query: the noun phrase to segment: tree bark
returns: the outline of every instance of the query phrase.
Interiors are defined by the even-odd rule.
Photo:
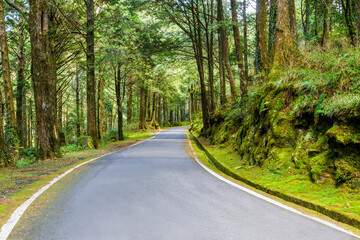
[[[297,46],[297,28],[296,17],[296,13],[295,0],[290,0],[288,1],[289,7],[289,15],[290,29],[291,35],[295,46],[296,44]]]
[[[266,27],[267,23],[266,19],[267,15],[267,7],[266,0],[257,0],[256,5],[256,47],[255,60],[256,74],[263,72],[264,72],[265,76],[268,73],[269,69],[267,57],[267,48]]]
[[[342,8],[343,8],[343,12],[347,28],[350,39],[353,46],[356,46],[357,39],[356,38],[356,32],[354,24],[354,19],[353,15],[354,15],[352,7],[352,1],[350,0],[341,0]],[[356,6],[354,3],[354,7]],[[330,9],[330,6],[329,7]]]
[[[225,51],[226,67],[228,75],[229,85],[230,85],[231,95],[234,102],[238,97],[238,91],[237,93],[234,77],[232,71],[230,62],[229,57],[229,40],[227,36],[225,38]]]
[[[217,0],[217,20],[219,25],[218,30],[218,34],[219,54],[219,64],[220,84],[220,102],[223,107],[227,102],[226,95],[226,83],[225,68],[226,60],[225,55],[226,49],[225,44],[226,40],[226,36],[225,27],[223,26],[224,22],[223,5],[223,4],[222,0]]]
[[[270,19],[270,29],[269,48],[269,52],[270,62],[272,66],[277,66],[281,65],[283,66],[288,65],[291,60],[293,59],[295,50],[294,44],[290,30],[288,2],[287,0],[271,0]]]
[[[244,28],[243,26],[244,38],[244,61],[245,71],[246,79],[248,79],[248,45],[247,22],[247,14],[246,9],[247,7],[246,0],[244,0],[243,3],[243,20]]]
[[[49,30],[49,12],[48,5],[46,0],[30,0],[29,24],[31,45],[31,50],[32,62],[31,73],[34,91],[36,116],[37,140],[38,151],[37,153],[39,159],[45,159],[54,158],[55,154],[58,153],[58,139],[56,125],[56,105],[55,101],[56,91],[55,79],[53,78],[53,74],[51,62],[51,52]]]
[[[105,120],[104,111],[104,79],[102,74],[104,73],[100,72],[98,80],[98,89],[97,87],[98,92],[97,97],[98,97],[97,104],[97,109],[98,111],[97,115],[98,121],[98,139],[101,140],[104,130],[104,118]],[[101,69],[100,71],[102,71]]]
[[[10,71],[8,51],[6,32],[5,16],[4,11],[4,5],[3,0],[0,0],[0,38],[1,46],[2,66],[2,70],[4,85],[6,105],[7,111],[9,115],[9,123],[15,134],[16,123],[15,112],[15,110],[13,96],[13,91],[10,76]],[[12,137],[16,137],[16,135]]]
[[[87,12],[87,32],[86,36],[87,50],[86,54],[87,60],[87,131],[89,136],[91,136],[94,147],[97,148],[99,144],[98,139],[98,134],[96,120],[96,90],[95,85],[96,87],[95,78],[95,58],[94,33],[95,21],[94,4],[94,0],[86,0]]]
[[[0,91],[0,153],[1,153],[0,157],[1,163],[3,167],[7,167],[11,164],[7,155],[8,151],[8,149],[5,143],[4,124],[5,105],[3,101],[3,96],[1,90]]]
[[[146,129],[146,113],[147,109],[146,98],[146,91],[145,86],[141,86],[140,89],[140,109],[139,114],[140,112],[140,118],[139,116],[140,123],[139,128],[142,129]]]
[[[118,140],[120,141],[124,140],[123,127],[123,119],[122,106],[123,100],[121,97],[121,66],[119,63],[117,71],[117,78],[115,78],[115,84],[116,98],[117,106],[118,124]]]
[[[234,38],[236,54],[236,57],[238,68],[240,82],[241,100],[241,104],[245,101],[247,94],[247,79],[245,71],[243,62],[244,62],[242,50],[241,45],[240,32],[238,24],[237,9],[236,0],[231,0],[231,9],[233,26]]]
[[[202,131],[203,135],[207,135],[210,128],[210,124],[209,120],[210,116],[209,111],[210,110],[209,105],[206,88],[205,81],[204,73],[203,58],[203,53],[202,36],[200,18],[200,14],[199,9],[198,0],[196,2],[196,11],[193,11],[193,21],[194,37],[195,43],[193,40],[193,47],[196,58],[196,61],[198,70],[201,89],[202,114],[203,120],[203,127]]]
[[[128,88],[128,90],[127,95],[128,93],[127,100],[127,123],[130,125],[132,122],[132,109],[133,107],[132,108],[133,101],[132,103],[133,96],[132,98],[133,92],[133,88],[132,83],[129,83]]]
[[[25,64],[24,61],[24,38],[22,33],[19,38],[19,43],[17,56],[18,58],[18,65],[17,82],[16,105],[16,114],[17,130],[17,134],[19,137],[20,143],[22,147],[26,148],[27,147],[27,143],[26,120],[26,94],[25,85],[26,83],[24,73]]]
[[[211,112],[215,110],[215,106],[214,85],[214,32],[212,28],[212,27],[214,23],[214,12],[213,8],[214,4],[214,0],[210,0],[210,5],[208,11],[209,17],[205,16],[206,20],[206,25],[205,29],[206,33],[207,55],[208,61],[208,75],[209,83],[210,103],[210,110]]]
[[[78,64],[76,64],[76,74],[75,78],[76,84],[76,90],[75,88],[76,94],[76,129],[76,136],[79,138],[81,134],[80,121],[80,88],[79,73]]]
[[[332,0],[325,0],[324,2],[324,6],[323,8],[324,12],[323,27],[323,33],[321,41],[321,46],[323,46],[323,47],[327,45],[329,40],[329,19],[330,19],[329,15],[330,11],[330,7]]]

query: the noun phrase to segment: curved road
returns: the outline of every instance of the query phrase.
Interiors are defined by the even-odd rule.
[[[87,239],[106,240],[110,239],[131,240],[220,240],[240,239],[244,240],[301,239],[311,240],[316,239],[336,240],[357,239],[346,234],[283,209],[248,194],[216,178],[203,169],[187,152],[186,128],[175,128],[159,134],[154,138],[127,149],[109,155],[89,164],[74,174],[57,183],[34,202],[25,213],[10,235],[9,239]]]

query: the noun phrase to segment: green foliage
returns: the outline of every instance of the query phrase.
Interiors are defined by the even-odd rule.
[[[61,148],[61,152],[65,154],[68,153],[80,151],[87,149],[86,147],[81,146],[77,144],[69,144],[71,145],[62,146]]]

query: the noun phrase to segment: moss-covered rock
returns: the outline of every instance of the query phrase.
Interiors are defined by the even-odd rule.
[[[344,124],[335,124],[333,127],[326,132],[326,135],[331,139],[337,143],[344,145],[353,144],[360,144],[360,131],[354,127]]]

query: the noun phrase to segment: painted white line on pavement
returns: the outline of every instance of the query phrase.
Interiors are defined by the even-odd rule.
[[[216,173],[212,170],[203,164],[194,154],[194,157],[198,164],[202,167],[208,172],[220,180],[233,186],[245,192],[263,200],[294,213],[310,219],[337,230],[352,236],[360,239],[360,236],[357,235],[351,232],[325,220],[308,215],[301,212],[293,208],[271,199],[251,190],[235,183],[227,179]],[[187,135],[191,150],[194,152],[191,141],[188,134]]]
[[[114,153],[128,149],[145,142],[156,137],[160,132],[159,131],[156,135],[148,139],[144,140],[125,148],[108,153],[96,158],[92,159],[89,160],[74,167],[55,178],[50,182],[35,193],[15,210],[8,221],[2,226],[0,233],[0,240],[6,240],[17,223],[18,222],[25,211],[30,205],[33,201],[49,188],[58,181],[70,173],[74,170],[84,165],[104,157]]]

